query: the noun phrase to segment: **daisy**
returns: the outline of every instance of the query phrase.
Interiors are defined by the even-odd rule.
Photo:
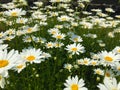
[[[81,79],[79,80],[77,75],[74,77],[70,77],[70,75],[66,81],[66,83],[64,83],[65,87],[63,90],[89,90],[85,87],[84,86],[85,84],[83,79]]]
[[[85,65],[90,65],[90,59],[89,58],[85,58],[82,60],[82,64]]]
[[[18,9],[20,8],[14,8],[16,9],[9,10],[4,12],[5,15],[7,16],[18,17],[26,14],[26,11],[21,9],[22,8]]]
[[[44,60],[43,59],[46,57],[42,56],[42,51],[40,49],[30,48],[28,49],[23,49],[20,55],[21,55],[22,59],[23,59],[27,62],[34,63],[42,63],[40,62]]]
[[[70,21],[71,19],[72,18],[66,15],[61,15],[63,16],[58,17],[58,21]]]
[[[98,90],[120,90],[120,81],[117,85],[117,81],[116,78],[111,78],[105,77],[102,85],[100,82],[98,86],[96,86],[100,89]]]
[[[18,60],[16,64],[13,68],[13,70],[17,71],[19,74],[26,66],[26,62],[25,61],[21,59],[22,60]]]
[[[94,66],[99,65],[99,62],[96,60],[91,60],[90,63],[90,65]]]
[[[48,42],[47,44],[46,42],[46,47],[49,48],[53,48],[54,47],[54,43],[52,42]]]
[[[62,29],[63,27],[63,25],[55,25],[55,28]]]
[[[102,69],[98,68],[96,69],[94,69],[94,73],[100,75],[104,76],[104,71]]]
[[[111,77],[114,77],[115,76],[113,72],[113,70],[107,70],[109,69],[105,70],[105,74],[104,72],[105,77],[109,77],[107,78]]]
[[[76,42],[82,42],[83,41],[81,37],[77,35],[72,35],[70,39],[71,41]]]
[[[48,32],[48,33],[53,35],[59,33],[60,32],[58,28],[51,28],[53,29],[49,29]]]
[[[48,58],[52,56],[48,53],[43,52],[42,55],[43,56],[46,58]]]
[[[79,53],[84,53],[85,51],[84,46],[80,45],[82,44],[77,44],[76,43],[72,44],[65,46],[67,47],[66,50],[68,50],[69,53],[72,53],[72,55],[76,54],[79,55]]]
[[[118,62],[120,60],[119,56],[120,58],[120,56],[115,53],[111,51],[112,52],[103,51],[102,52],[98,54],[100,59],[100,63],[105,66],[108,65],[114,66],[116,62]]]
[[[24,24],[29,20],[26,18],[17,18],[16,23],[23,24]]]
[[[36,24],[32,27],[27,26],[23,28],[24,30],[23,31],[27,34],[32,33],[38,31],[38,25]]]
[[[116,12],[111,8],[106,8],[105,11],[113,13]]]
[[[65,39],[65,37],[66,35],[61,33],[57,33],[52,36],[53,37],[57,39],[57,40],[60,39]]]
[[[8,52],[6,49],[2,51],[0,51],[0,73],[6,71],[10,70],[11,69],[16,65],[16,61],[19,59],[20,61],[20,56],[17,50],[16,52],[14,49]]]
[[[64,44],[60,42],[55,42],[54,45],[55,48],[59,48],[63,46]]]

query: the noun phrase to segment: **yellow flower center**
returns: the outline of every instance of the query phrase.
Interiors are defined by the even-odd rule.
[[[100,74],[99,75],[102,73],[98,70],[96,70],[96,74]]]
[[[119,48],[118,53],[120,53],[120,49]]]
[[[113,60],[113,58],[109,56],[106,56],[104,59],[109,62],[112,62]]]
[[[23,20],[20,20],[20,23],[23,23]]]
[[[88,64],[88,61],[86,60],[84,60],[84,64]]]
[[[9,63],[8,60],[0,60],[0,68],[6,67]]]
[[[109,72],[107,72],[106,71],[105,76],[110,77],[111,76]]]
[[[63,21],[66,21],[66,18],[64,17],[60,19]]]
[[[78,38],[74,38],[74,41],[77,42],[78,40]]]
[[[73,84],[71,87],[71,90],[78,90],[78,85],[77,84]]]
[[[94,65],[98,64],[95,62],[90,63],[93,65]]]
[[[50,43],[46,46],[51,47],[53,45]]]
[[[56,34],[56,31],[52,31],[52,34]]]
[[[26,60],[31,61],[35,60],[35,56],[31,55],[26,58],[28,59]]]
[[[75,47],[71,49],[73,50],[71,51],[77,51],[77,48]]]
[[[60,35],[58,35],[57,38],[60,39],[63,37]]]
[[[33,32],[32,31],[32,28],[28,28],[27,31],[29,33]]]
[[[11,16],[17,16],[17,12],[13,12],[12,11]]]
[[[116,68],[118,69],[116,70],[119,70],[120,72],[120,66]]]
[[[20,69],[24,66],[22,65],[18,65],[17,68]]]

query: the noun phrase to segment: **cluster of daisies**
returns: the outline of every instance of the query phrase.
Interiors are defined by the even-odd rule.
[[[120,42],[119,38],[120,30],[120,15],[115,15],[114,18],[109,15],[116,12],[111,8],[105,8],[104,12],[100,9],[92,9],[88,12],[86,10],[87,6],[90,2],[90,0],[77,0],[77,5],[73,8],[74,5],[72,0],[49,0],[49,5],[47,5],[42,2],[34,2],[34,6],[27,6],[27,0],[13,0],[12,2],[5,4],[1,4],[2,11],[0,11],[0,25],[1,25],[0,29],[2,29],[0,33],[0,87],[3,88],[8,84],[7,78],[10,78],[9,71],[16,71],[20,74],[22,72],[26,73],[23,69],[30,66],[32,64],[41,64],[42,61],[44,64],[53,63],[51,67],[53,70],[53,72],[58,71],[55,73],[61,72],[61,73],[65,71],[66,75],[64,76],[69,78],[63,81],[59,81],[64,84],[57,86],[62,86],[60,90],[89,90],[87,81],[90,84],[91,81],[87,80],[84,76],[88,76],[84,74],[86,68],[87,69],[90,70],[93,76],[97,76],[96,88],[100,90],[120,90],[120,84],[117,79],[118,78],[120,79],[119,74],[120,76],[120,48],[119,44]],[[109,50],[106,50],[106,48],[115,43],[116,46]],[[60,70],[56,70],[57,64],[59,68],[60,66]],[[77,73],[84,73],[80,75]],[[45,59],[47,63],[44,63]],[[44,67],[38,67],[39,69]],[[107,41],[108,44],[104,43]],[[67,77],[67,72],[69,74]],[[58,59],[62,59],[61,61]],[[90,89],[91,90],[94,88]]]
[[[9,70],[13,70],[18,72],[19,73],[27,66],[30,64],[36,63],[40,63],[46,59],[47,58],[51,57],[51,55],[47,53],[43,52],[39,49],[32,48],[24,49],[23,48],[22,52],[20,52],[17,50],[11,49],[13,50],[8,51],[7,49],[8,45],[4,44],[6,45],[1,45],[0,48],[1,48],[0,53],[1,51],[0,58],[0,84],[1,88],[4,88],[5,82],[5,78],[8,78],[9,76]]]

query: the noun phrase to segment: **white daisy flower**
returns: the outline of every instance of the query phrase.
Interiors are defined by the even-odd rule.
[[[99,68],[95,69],[94,68],[94,73],[100,75],[104,76],[104,70],[103,70]]]
[[[11,69],[16,65],[16,61],[19,59],[20,61],[20,54],[19,56],[18,51],[12,50],[8,52],[7,50],[2,50],[4,51],[0,51],[0,73],[6,71],[10,70]]]
[[[113,52],[102,51],[102,52],[98,54],[100,59],[100,63],[105,66],[108,65],[114,66],[116,62],[118,62],[120,60],[120,56]]]
[[[60,32],[58,28],[51,28],[53,29],[49,29],[48,32],[48,33],[53,35]]]
[[[60,39],[65,39],[65,37],[66,35],[61,33],[57,33],[52,36],[53,37],[57,39],[57,40]]]
[[[80,45],[82,44],[77,44],[76,43],[72,44],[65,46],[67,47],[66,50],[68,50],[69,53],[72,53],[72,55],[77,54],[79,55],[79,53],[84,53],[85,51],[84,46]]]
[[[89,90],[85,87],[84,86],[85,84],[83,79],[81,79],[79,80],[77,75],[74,77],[70,77],[70,75],[66,81],[66,83],[64,83],[65,87],[63,90]]]
[[[97,86],[99,89],[100,90],[120,90],[120,81],[117,85],[117,81],[116,78],[111,78],[105,77],[102,85],[101,83]]]
[[[76,42],[82,42],[83,41],[81,37],[77,35],[72,35],[70,39],[71,41]]]
[[[26,18],[17,18],[16,23],[23,24],[24,24],[29,20]]]
[[[7,16],[18,17],[26,14],[26,11],[21,9],[22,8],[18,9],[20,8],[14,8],[16,9],[9,10],[4,12],[5,15]]]
[[[48,44],[47,42],[45,46],[48,48],[53,48],[54,47],[54,43],[52,42],[48,42]]]
[[[20,55],[21,55],[22,59],[23,59],[27,62],[34,63],[41,63],[42,60],[43,62],[45,57],[43,56],[42,55],[42,51],[40,49],[30,48],[28,49],[23,49],[23,50]]]

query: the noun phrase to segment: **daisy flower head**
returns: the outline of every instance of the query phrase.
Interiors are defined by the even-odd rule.
[[[116,78],[111,78],[105,77],[102,85],[102,83],[98,83],[100,84],[97,86],[99,89],[100,90],[120,90],[120,81],[117,85],[117,81]]]
[[[43,59],[46,57],[42,56],[42,51],[39,49],[31,48],[27,48],[29,49],[23,49],[23,50],[20,55],[21,55],[22,59],[23,59],[27,62],[30,62],[31,64],[34,63],[42,63],[40,62],[45,60]]]
[[[65,39],[65,37],[66,35],[61,33],[57,33],[52,36],[53,37],[57,39],[57,40],[60,39]]]
[[[76,42],[82,42],[83,41],[81,37],[77,35],[72,35],[70,39],[71,41]]]
[[[46,58],[48,58],[52,56],[48,53],[43,52],[42,55],[43,56]]]
[[[109,65],[114,66],[116,62],[117,63],[120,59],[120,56],[115,53],[111,51],[112,52],[102,51],[98,54],[100,59],[100,64],[105,65],[103,66]]]
[[[48,32],[48,33],[53,35],[60,32],[58,28],[51,28],[53,29],[49,29]]]
[[[22,59],[20,60],[18,60],[16,64],[13,68],[13,70],[17,71],[19,74],[26,66],[26,61]]]
[[[70,54],[71,52],[73,56],[75,54],[79,55],[79,53],[84,53],[85,51],[84,45],[83,47],[81,44],[79,44],[73,43],[75,44],[71,44],[66,46],[66,49]]]
[[[4,12],[4,15],[14,17],[19,17],[26,14],[26,11],[21,9],[22,8],[14,8],[16,9],[12,9]]]
[[[99,68],[95,69],[94,68],[94,73],[100,75],[104,76],[104,70],[103,70]]]
[[[63,46],[64,44],[60,42],[54,42],[54,46],[55,48],[59,48]]]
[[[63,90],[89,90],[85,87],[84,86],[85,84],[83,79],[80,79],[80,81],[77,75],[74,77],[70,77],[70,75],[66,81],[66,83],[64,83],[65,87]]]
[[[110,77],[114,77],[115,75],[113,71],[113,70],[110,69],[110,70],[107,69],[104,74],[106,78],[107,76],[109,78]]]
[[[83,66],[84,65],[88,65],[86,66],[90,65],[90,58],[84,58],[82,61]]]
[[[106,8],[105,11],[113,13],[116,12],[111,8]]]
[[[38,25],[36,23],[33,27],[29,27],[29,26],[24,27],[24,30],[23,31],[28,34],[38,31]]]
[[[54,43],[52,42],[47,42],[45,46],[47,47],[45,48],[53,48],[54,47]]]
[[[16,23],[23,24],[24,24],[29,20],[26,18],[17,18]]]
[[[98,60],[91,60],[90,63],[90,65],[94,66],[99,65],[99,64]]]
[[[0,51],[0,73],[3,72],[7,71],[11,69],[15,66],[17,60],[20,59],[20,56],[17,50],[16,52],[14,49],[8,52],[6,49],[2,51]]]
[[[58,17],[58,21],[62,22],[63,21],[68,21],[72,20],[72,18],[66,15],[61,15],[63,16]]]

